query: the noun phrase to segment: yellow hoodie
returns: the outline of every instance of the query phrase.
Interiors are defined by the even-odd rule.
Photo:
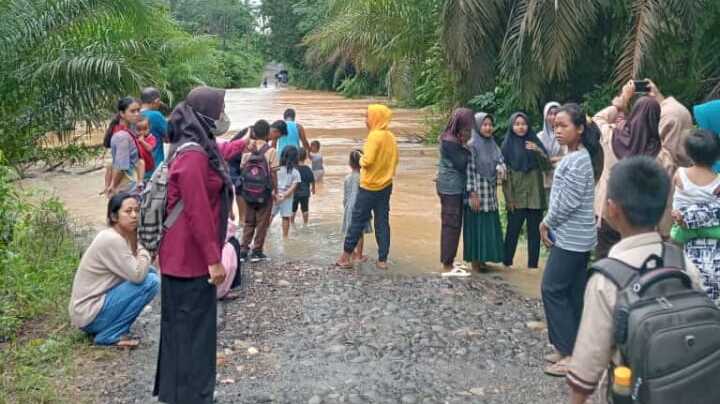
[[[368,113],[367,120],[370,131],[364,147],[363,156],[360,161],[361,169],[360,187],[370,191],[379,191],[391,185],[399,161],[396,141],[393,133],[387,130],[392,116],[391,110],[383,105],[373,104],[368,106]]]

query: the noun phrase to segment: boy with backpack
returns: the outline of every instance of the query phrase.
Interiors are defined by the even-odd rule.
[[[594,263],[587,286],[581,323],[566,378],[571,390],[571,404],[583,404],[595,389],[608,369],[608,386],[612,386],[615,367],[628,367],[632,376],[627,379],[627,369],[623,369],[617,382],[630,390],[634,403],[709,403],[720,402],[717,376],[720,372],[720,312],[699,288],[697,270],[677,246],[664,243],[656,228],[664,213],[670,189],[670,180],[660,166],[649,157],[632,157],[620,161],[613,169],[608,184],[607,216],[623,239],[611,249],[608,258]],[[602,390],[600,396],[607,396]]]
[[[264,243],[271,222],[273,202],[277,182],[276,173],[278,166],[277,152],[268,142],[269,124],[262,119],[252,127],[252,138],[242,157],[237,187],[240,197],[245,201],[245,210],[243,234],[240,251],[240,261],[245,261],[249,258],[251,262],[257,262],[268,259],[263,252]],[[250,252],[251,242],[254,250]]]

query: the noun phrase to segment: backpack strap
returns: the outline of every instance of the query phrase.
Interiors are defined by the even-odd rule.
[[[163,229],[166,231],[172,227],[179,217],[182,212],[184,208],[184,204],[181,198],[172,210],[167,216],[163,224]],[[175,159],[183,152],[192,150],[201,152],[205,154],[205,150],[203,149],[201,145],[195,142],[186,142],[174,150],[168,162],[168,169],[170,164]]]
[[[168,230],[171,226],[172,227],[179,217],[182,212],[184,208],[184,204],[181,198],[166,218],[163,224],[164,230]]]
[[[663,245],[662,258],[664,267],[685,270],[686,266],[684,254],[680,247],[674,244],[668,242],[664,242]]]
[[[605,276],[614,283],[619,290],[623,289],[630,284],[630,283],[638,274],[638,270],[635,268],[619,260],[612,258],[604,258],[594,263],[591,267],[591,272],[597,272]]]

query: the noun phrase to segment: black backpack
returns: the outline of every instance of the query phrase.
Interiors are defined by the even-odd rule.
[[[272,179],[269,164],[264,154],[271,148],[266,144],[259,149],[253,150],[248,157],[247,161],[241,167],[239,182],[240,194],[248,204],[264,204],[269,200],[272,194]]]
[[[614,312],[615,342],[621,353],[623,364],[632,370],[632,397],[635,404],[682,404],[720,403],[720,310],[703,291],[693,289],[691,280],[685,272],[685,262],[683,252],[676,245],[664,243],[662,257],[655,255],[648,258],[640,269],[634,268],[618,260],[607,258],[593,264],[591,270],[602,274],[611,280],[618,288],[617,302]]]

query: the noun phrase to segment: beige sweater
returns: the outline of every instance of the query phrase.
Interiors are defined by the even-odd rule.
[[[620,356],[614,341],[614,330],[613,315],[616,303],[618,289],[608,278],[600,274],[594,274],[589,279],[585,292],[583,314],[571,360],[567,380],[571,387],[582,393],[588,394],[595,390],[603,374],[612,360],[616,364],[621,364]],[[621,240],[609,251],[609,257],[639,268],[651,254],[662,255],[662,240],[659,233],[644,233]],[[700,290],[700,275],[697,269],[689,259],[685,257],[685,270],[693,282],[693,287]]]
[[[124,238],[112,227],[99,232],[83,256],[75,276],[69,306],[69,314],[73,325],[80,328],[87,326],[94,320],[104,304],[106,292],[118,284],[126,280],[136,284],[142,283],[147,275],[151,260],[149,253],[139,246],[137,256],[133,255],[130,246]]]
[[[607,190],[608,182],[612,169],[618,161],[612,146],[613,133],[619,112],[616,107],[610,106],[599,112],[593,117],[593,121],[597,124],[601,132],[601,136],[600,143],[604,153],[604,165],[602,174],[596,186],[595,193],[595,212],[598,217],[606,219],[605,210],[607,198]],[[674,174],[677,166],[672,157],[665,144],[663,144],[663,148],[656,158],[657,163],[668,173],[671,179]],[[664,237],[668,237],[672,223],[671,215],[672,189],[668,199],[669,205],[658,227],[660,232]],[[675,110],[671,110],[664,117],[666,119],[671,119]],[[602,222],[598,219],[598,225]],[[663,116],[661,114],[661,124]]]

